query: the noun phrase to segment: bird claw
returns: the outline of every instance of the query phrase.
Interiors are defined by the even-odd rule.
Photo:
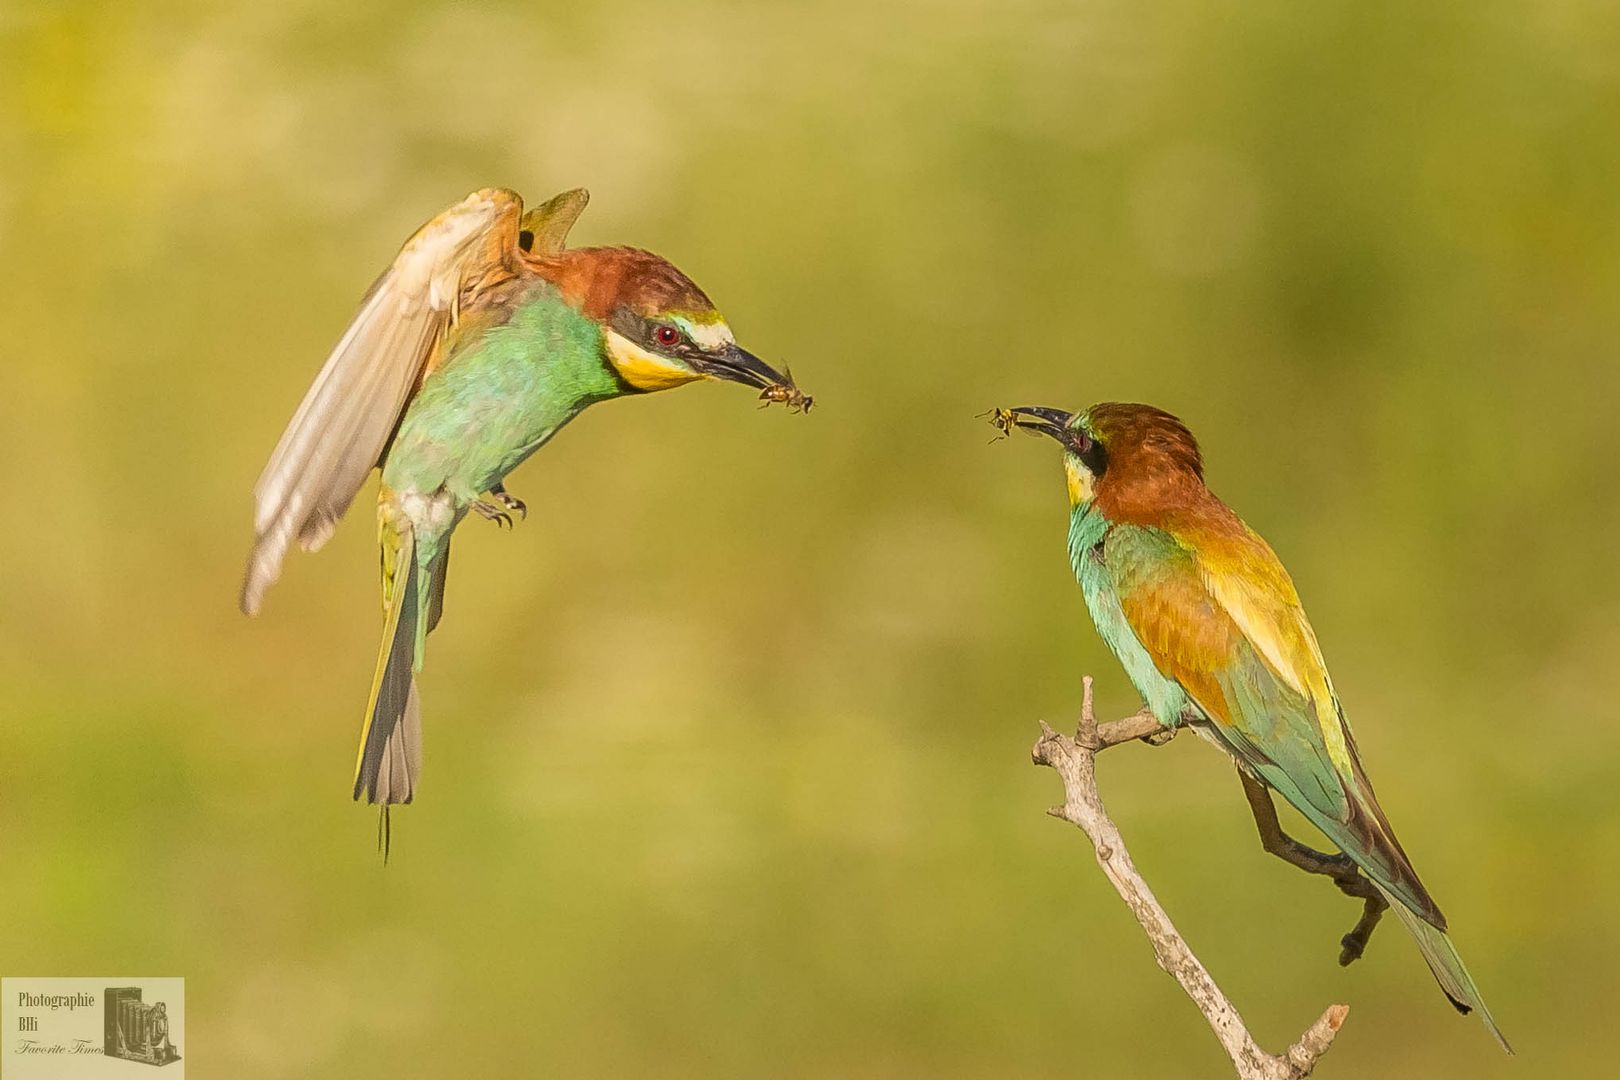
[[[509,529],[513,527],[513,518],[506,512],[480,500],[472,503],[471,508],[481,516],[496,523],[498,527]]]
[[[488,520],[495,521],[499,527],[513,528],[513,519],[507,511],[515,512],[522,520],[527,518],[527,507],[524,502],[507,492],[502,485],[498,484],[489,489],[489,494],[502,505],[503,510],[481,500],[475,501],[471,508]]]
[[[492,493],[496,498],[506,509],[515,513],[522,519],[527,519],[527,507],[524,501],[501,490]]]

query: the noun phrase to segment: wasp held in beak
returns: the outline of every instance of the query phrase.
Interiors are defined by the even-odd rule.
[[[1070,427],[1075,414],[1056,409],[1041,407],[1017,407],[1012,409],[996,408],[989,413],[991,424],[1004,435],[1016,427],[1026,431],[1042,433],[1051,436],[1070,450],[1079,451],[1078,441],[1082,433]]]

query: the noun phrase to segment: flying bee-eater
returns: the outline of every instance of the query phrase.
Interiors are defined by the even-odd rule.
[[[1475,1009],[1504,1048],[1512,1052],[1449,938],[1446,919],[1414,870],[1375,797],[1346,718],[1292,580],[1270,546],[1206,486],[1201,450],[1188,428],[1174,416],[1148,405],[1104,403],[1075,414],[1042,406],[993,411],[992,423],[1004,433],[1014,426],[1049,435],[1061,445],[1071,509],[1067,549],[1094,624],[1159,722],[1173,728],[1192,716],[1194,729],[1228,752],[1270,810],[1263,784],[1278,792],[1359,866],[1406,926],[1447,997],[1463,1014]]]
[[[381,470],[378,512],[385,628],[362,733],[352,794],[383,805],[412,802],[421,774],[420,708],[416,682],[426,637],[441,617],[452,533],[470,510],[505,525],[526,507],[503,488],[504,477],[588,406],[607,399],[664,390],[707,377],[769,390],[792,382],[736,343],[732,331],[703,291],[675,266],[648,251],[625,247],[566,248],[566,236],[588,200],[584,190],[565,192],[526,215],[515,192],[484,188],[444,211],[417,231],[372,286],[276,445],[255,488],[256,534],[241,595],[243,612],[255,614],[294,540],[310,551],[322,546],[374,467]]]

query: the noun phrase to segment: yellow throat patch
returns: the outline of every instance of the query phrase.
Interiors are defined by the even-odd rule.
[[[607,355],[615,370],[630,386],[643,391],[657,391],[676,387],[704,377],[684,366],[650,352],[610,329],[606,334]]]
[[[1064,463],[1068,492],[1071,505],[1078,505],[1089,502],[1095,497],[1095,476],[1076,458],[1070,454],[1065,454]]]

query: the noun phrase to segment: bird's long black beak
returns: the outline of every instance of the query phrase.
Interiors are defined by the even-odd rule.
[[[1072,433],[1069,427],[1075,414],[1056,409],[1043,407],[1017,407],[1007,410],[1016,417],[1031,417],[1031,420],[1015,420],[1013,425],[1027,430],[1038,431],[1053,437],[1066,445],[1070,440]]]
[[[758,357],[732,343],[720,351],[704,354],[701,358],[691,361],[693,367],[701,373],[719,379],[737,382],[758,388],[780,385],[796,388],[790,378],[774,369]]]

